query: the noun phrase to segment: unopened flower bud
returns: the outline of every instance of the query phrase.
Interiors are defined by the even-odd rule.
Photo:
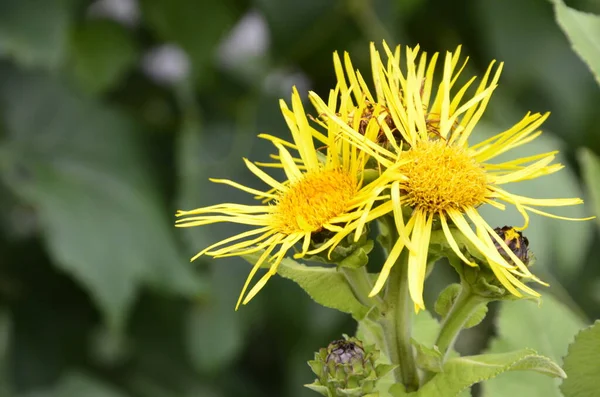
[[[325,348],[320,349],[315,355],[315,359],[307,363],[318,377],[312,384],[306,386],[311,389],[318,392],[327,397],[348,396],[362,396],[375,391],[376,381],[392,370],[395,366],[384,364],[375,364],[380,355],[373,345],[365,347],[361,341],[355,338],[349,338],[345,335],[345,339],[333,341]]]

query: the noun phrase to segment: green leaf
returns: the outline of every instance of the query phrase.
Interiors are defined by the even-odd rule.
[[[584,148],[579,151],[578,156],[579,162],[583,170],[583,175],[592,203],[596,217],[596,221],[600,227],[600,158],[587,148]]]
[[[278,270],[278,274],[295,282],[308,293],[310,297],[318,303],[324,306],[336,309],[343,312],[352,314],[355,318],[360,319],[366,315],[368,308],[360,303],[355,296],[345,278],[336,268],[328,268],[316,266],[307,266],[299,263],[291,259],[287,258],[282,261]]]
[[[214,2],[208,8],[205,3],[194,0],[142,0],[140,4],[143,16],[147,23],[163,40],[176,43],[182,47],[191,58],[196,78],[208,77],[207,69],[211,67],[214,57],[215,50],[221,39],[236,20],[241,10],[237,10],[234,3],[230,0]]]
[[[511,302],[505,301],[501,304],[497,322],[498,332],[498,337],[491,342],[489,352],[496,353],[521,348],[531,348],[559,363],[567,351],[567,346],[584,323],[567,308],[550,295],[542,297],[542,303],[540,307],[534,302],[526,300],[520,300]],[[529,374],[513,373],[483,384],[484,396],[491,397],[510,395],[525,395],[533,397],[561,397],[556,382],[544,377]]]
[[[443,357],[437,346],[430,348],[418,343],[413,343],[416,351],[416,358],[417,366],[421,369],[437,373],[442,371]]]
[[[65,54],[68,41],[68,34],[71,16],[75,2],[71,0],[55,0],[51,1],[39,0],[20,0],[18,1],[0,1],[0,54],[5,53],[23,65],[29,67],[35,67],[39,66],[52,69],[59,66]]]
[[[439,333],[440,326],[437,320],[433,317],[429,311],[425,310],[421,310],[418,314],[412,314],[412,335],[414,340],[423,345],[432,348]]]
[[[564,359],[564,363],[563,367],[568,376],[563,382],[561,386],[561,390],[566,397],[596,397],[600,396],[600,387],[598,387],[598,373],[600,373],[600,320],[597,320],[594,325],[587,328],[578,333],[574,341],[569,347],[567,356]]]
[[[97,94],[114,88],[129,69],[135,65],[138,54],[137,44],[130,33],[122,26],[110,21],[95,20],[86,23],[74,32],[71,42],[72,61],[74,78],[85,91]]]
[[[140,286],[145,283],[167,292],[193,296],[202,292],[206,287],[194,273],[185,254],[179,252],[174,236],[174,229],[154,184],[152,168],[145,161],[141,151],[143,146],[127,118],[92,101],[80,98],[56,82],[38,75],[24,75],[7,70],[0,70],[0,96],[7,133],[0,147],[2,159],[0,174],[13,190],[36,209],[44,238],[55,264],[85,286],[103,313],[111,330],[121,329]]]
[[[437,374],[417,392],[413,395],[422,397],[439,395],[443,389],[443,397],[454,397],[473,384],[496,377],[504,372],[525,370],[538,372],[554,377],[565,377],[564,373],[560,367],[547,358],[539,355],[532,349],[524,349],[515,352],[495,354],[487,354],[454,358],[447,361],[443,368],[443,372]]]
[[[567,36],[574,50],[588,66],[600,85],[600,16],[583,12],[567,7],[562,0],[553,0],[557,22]]]
[[[50,396],[55,397],[126,397],[126,394],[116,389],[112,386],[98,380],[86,374],[75,372],[71,372],[64,376],[55,387]]]
[[[243,345],[243,340],[239,322],[241,316],[233,310],[231,306],[225,307],[222,300],[210,301],[205,305],[198,304],[189,312],[187,322],[187,344],[191,361],[195,368],[202,373],[214,374],[231,363]]]

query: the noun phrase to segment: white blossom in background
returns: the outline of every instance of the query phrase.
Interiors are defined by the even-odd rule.
[[[288,97],[293,86],[295,86],[299,92],[306,93],[310,90],[312,85],[310,80],[307,75],[300,71],[294,70],[278,69],[280,70],[272,70],[266,77],[263,82],[263,90],[272,95],[278,97]]]
[[[191,63],[189,57],[185,51],[177,45],[171,44],[165,44],[151,49],[143,56],[142,63],[142,69],[146,75],[158,84],[169,85],[174,85],[181,82],[189,76],[191,67]]]
[[[220,65],[227,69],[237,69],[246,62],[265,57],[270,45],[270,37],[269,32],[265,18],[258,11],[252,10],[245,14],[231,30],[220,44],[217,53],[217,58]]]
[[[87,12],[89,17],[98,18],[104,18],[113,20],[127,26],[133,27],[137,25],[140,19],[140,12],[139,5],[137,0],[97,0],[89,6]]]

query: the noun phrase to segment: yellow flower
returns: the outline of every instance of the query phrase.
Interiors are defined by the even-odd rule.
[[[351,98],[357,108],[362,103],[368,103],[368,112],[360,113],[363,118],[377,119],[379,128],[362,130],[349,126],[343,113],[333,113],[315,93],[309,95],[317,109],[339,125],[343,132],[341,137],[375,158],[384,172],[375,183],[391,189],[383,192],[390,195],[399,238],[391,250],[370,296],[379,292],[403,249],[408,248],[408,272],[410,292],[416,310],[424,309],[423,290],[431,230],[441,227],[448,244],[460,259],[469,265],[476,266],[461,249],[451,231],[452,224],[486,258],[496,277],[508,291],[517,296],[527,295],[540,296],[536,291],[524,284],[523,280],[538,280],[482,217],[476,208],[487,203],[503,210],[506,204],[514,205],[524,218],[523,230],[529,222],[529,212],[560,219],[569,219],[544,212],[536,207],[568,206],[583,203],[579,198],[551,199],[534,199],[509,193],[502,185],[535,178],[554,173],[564,166],[552,163],[557,151],[495,164],[487,162],[499,155],[533,140],[541,134],[537,129],[549,114],[527,113],[524,118],[508,130],[475,145],[469,145],[468,140],[484,111],[500,76],[502,63],[495,70],[493,61],[471,97],[465,95],[474,81],[475,76],[460,87],[455,86],[467,60],[459,67],[460,47],[453,53],[448,52],[441,68],[441,82],[435,83],[437,52],[428,60],[425,52],[418,57],[419,48],[406,48],[406,69],[400,67],[401,52],[398,46],[393,53],[384,42],[387,62],[383,62],[375,46],[371,44],[371,63],[376,96],[371,94],[361,74],[353,69],[349,55],[345,53],[344,64],[335,53],[334,62],[341,98]],[[494,241],[510,255],[510,263],[499,253]],[[407,223],[403,216],[403,209],[412,209]]]
[[[238,256],[261,252],[260,256],[250,273],[240,295],[236,308],[242,303],[247,304],[277,271],[278,266],[288,251],[300,244],[296,257],[315,254],[332,249],[353,231],[360,235],[366,223],[392,210],[391,202],[372,210],[372,205],[383,190],[374,184],[363,184],[363,171],[368,155],[346,142],[337,139],[341,129],[336,123],[317,122],[328,129],[325,135],[310,125],[298,93],[295,88],[292,95],[292,111],[288,108],[284,101],[280,101],[282,112],[293,137],[293,143],[265,134],[258,135],[271,141],[278,150],[278,155],[274,155],[275,163],[254,164],[244,159],[249,170],[270,187],[265,192],[253,189],[229,180],[211,179],[212,182],[227,184],[253,195],[262,203],[255,205],[246,205],[227,203],[186,211],[178,211],[177,216],[184,217],[176,222],[177,227],[201,226],[219,222],[228,222],[252,226],[250,230],[216,243],[197,254],[192,260],[204,254],[215,257]],[[332,235],[328,241],[317,248],[311,247],[311,235],[322,230],[331,231]],[[285,182],[279,182],[260,169],[257,165],[283,169],[287,178]],[[269,271],[244,295],[254,275],[264,262],[269,264]],[[325,154],[320,153],[314,146],[313,138],[327,149]],[[331,95],[330,106],[334,109],[345,106],[336,104],[336,95]],[[298,157],[293,157],[290,150],[296,153]]]

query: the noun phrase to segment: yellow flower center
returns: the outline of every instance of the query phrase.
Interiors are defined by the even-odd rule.
[[[279,232],[285,234],[313,232],[319,231],[332,219],[344,213],[350,201],[355,195],[357,191],[357,185],[355,177],[339,169],[330,169],[304,174],[303,178],[291,184],[288,190],[281,195],[276,204],[277,208],[274,214],[275,219],[273,227]]]
[[[422,209],[430,213],[436,213],[453,209],[461,210],[467,207],[475,207],[482,203],[486,197],[487,187],[485,170],[479,163],[462,148],[448,145],[444,139],[420,142],[412,148],[402,154],[402,159],[409,159],[408,163],[400,167],[400,171],[409,179],[402,184],[406,202],[409,206]]]

